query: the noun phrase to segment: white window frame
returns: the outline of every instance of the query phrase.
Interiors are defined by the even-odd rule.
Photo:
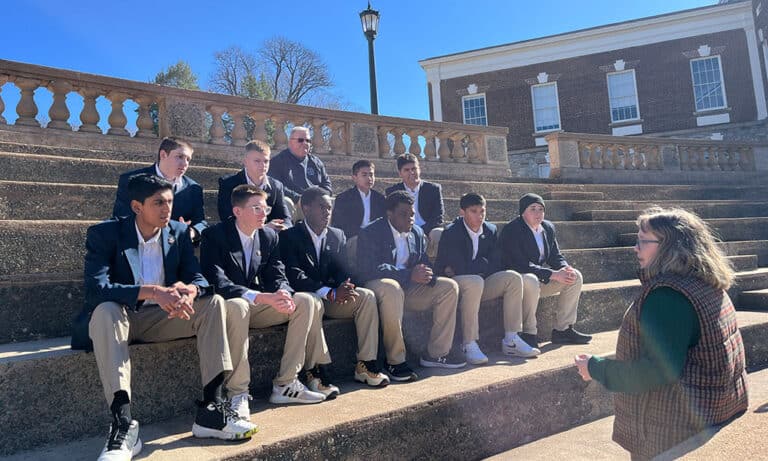
[[[640,120],[641,119],[639,107],[639,100],[637,86],[636,74],[634,69],[629,69],[629,70],[610,72],[606,74],[606,84],[608,89],[609,101],[609,109],[612,123],[620,123]],[[612,102],[613,97],[611,93],[610,78],[613,75],[628,74],[628,72],[632,74],[634,89],[634,104],[636,109],[637,115],[636,117],[617,120],[613,119],[613,113],[614,109]]]
[[[467,122],[465,106],[465,101],[473,99],[482,99],[483,103],[483,107],[485,115],[484,117],[486,122],[485,125],[473,124],[471,125],[482,126],[488,126],[488,117],[487,102],[485,93],[476,93],[478,94],[466,95],[462,97],[462,118],[464,124],[468,124]]]
[[[534,133],[544,133],[558,131],[562,130],[562,123],[559,102],[559,90],[557,82],[550,82],[546,83],[538,84],[531,86],[531,97],[534,126]],[[555,95],[557,116],[558,126],[555,128],[553,128],[542,130],[537,129],[538,125],[536,114],[536,103],[534,93],[534,89],[538,87],[543,87],[546,86],[554,86],[555,91]]]
[[[724,74],[722,67],[722,59],[721,55],[712,55],[693,59],[691,59],[689,65],[691,76],[691,81],[694,100],[694,108],[696,112],[706,112],[728,108],[727,98],[725,88]],[[699,61],[711,59],[716,59],[717,59],[720,77],[720,84],[723,100],[723,105],[718,107],[711,107],[699,109],[696,105],[696,96],[695,85],[696,85],[693,72],[693,64],[695,61]]]

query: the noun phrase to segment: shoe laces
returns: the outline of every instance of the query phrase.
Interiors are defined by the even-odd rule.
[[[232,407],[231,401],[228,400],[216,401],[206,403],[198,400],[198,405],[207,407],[208,405],[212,405],[216,411],[218,411],[222,416],[222,422],[226,424],[229,420],[235,420],[239,419],[239,417],[235,410]]]
[[[130,427],[130,423],[126,425],[122,425],[119,420],[115,419],[111,425],[107,443],[107,451],[116,450],[121,448],[127,437],[128,431]]]
[[[361,362],[366,370],[370,373],[375,375],[376,374],[380,373],[380,370],[376,361],[374,360],[370,360],[372,361],[361,361]]]

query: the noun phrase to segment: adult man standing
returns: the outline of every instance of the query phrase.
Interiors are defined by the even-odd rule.
[[[232,190],[231,199],[233,216],[204,231],[201,246],[201,260],[203,272],[219,294],[232,303],[244,306],[244,316],[238,320],[254,329],[288,323],[286,338],[278,375],[274,379],[270,403],[318,403],[339,393],[339,389],[326,381],[321,366],[331,363],[322,329],[323,305],[317,297],[309,293],[295,293],[288,283],[280,256],[277,233],[264,225],[270,210],[266,203],[266,193],[256,186],[241,185]],[[248,417],[250,370],[248,359],[248,341],[243,345],[232,345],[233,372],[228,385],[233,393],[233,405],[239,414]],[[302,367],[313,371],[314,378],[308,382],[309,390],[297,379]]]
[[[353,187],[339,194],[334,201],[333,212],[331,220],[332,225],[342,230],[347,238],[350,239],[357,236],[360,230],[371,222],[385,215],[385,197],[373,188],[375,181],[375,166],[370,160],[364,159],[354,163],[352,169],[352,179],[354,183]]]
[[[173,201],[172,184],[154,175],[140,174],[131,178],[127,185],[132,215],[106,221],[90,227],[87,232],[85,266],[85,307],[74,323],[72,347],[78,349],[93,349],[104,391],[113,419],[106,445],[99,460],[129,459],[141,449],[138,422],[131,418],[131,365],[128,346],[130,342],[158,342],[196,336],[203,386],[203,399],[200,403],[192,430],[195,437],[213,437],[223,439],[249,438],[257,430],[256,426],[237,417],[223,397],[225,374],[233,370],[230,347],[247,337],[247,326],[234,320],[239,315],[237,306],[227,304],[219,295],[210,296],[208,283],[200,272],[186,225],[170,220]]]
[[[520,198],[519,205],[520,216],[512,220],[503,228],[500,239],[502,267],[519,272],[523,279],[523,332],[519,335],[532,347],[538,347],[536,311],[540,297],[550,296],[559,293],[555,324],[552,333],[552,343],[587,344],[592,338],[573,329],[577,316],[577,310],[583,281],[581,273],[569,265],[560,251],[556,238],[554,224],[544,219],[545,205],[543,198],[537,194],[527,193]]]
[[[284,185],[279,181],[266,175],[270,164],[271,148],[264,142],[257,139],[246,143],[243,161],[244,168],[236,173],[219,179],[218,203],[218,212],[221,222],[232,216],[231,194],[233,189],[238,185],[247,184],[257,186],[267,193],[267,206],[272,209],[267,218],[266,226],[271,228],[277,232],[292,226],[291,216],[284,201]]]
[[[412,197],[404,191],[395,191],[386,198],[386,216],[375,221],[360,231],[357,252],[357,265],[361,281],[374,292],[379,303],[379,311],[388,366],[387,370],[394,380],[405,381],[417,378],[406,362],[406,350],[402,332],[402,320],[404,308],[420,311],[433,309],[433,320],[427,352],[421,356],[420,365],[427,367],[458,368],[465,366],[466,362],[451,352],[455,327],[458,296],[458,286],[455,281],[448,278],[434,276],[426,255],[426,239],[420,227],[414,225],[414,206]]]
[[[440,240],[435,266],[436,274],[452,277],[459,284],[459,309],[461,313],[463,337],[463,348],[467,361],[472,364],[485,364],[488,360],[477,343],[479,336],[479,308],[481,302],[501,297],[503,301],[503,321],[505,333],[501,346],[503,353],[520,357],[534,357],[540,354],[540,350],[524,342],[517,334],[522,331],[523,307],[523,282],[520,274],[511,270],[499,270],[497,240],[497,229],[494,224],[485,221],[486,209],[486,199],[477,193],[467,193],[460,198],[460,216],[445,228]]]
[[[305,190],[301,198],[304,220],[280,234],[280,244],[281,256],[286,266],[289,282],[295,289],[314,293],[323,300],[326,316],[333,318],[354,318],[358,343],[357,356],[358,362],[355,369],[355,380],[377,387],[389,385],[389,378],[380,371],[377,362],[379,319],[375,295],[370,290],[354,286],[347,268],[346,239],[342,231],[328,226],[333,204],[329,192],[314,185]]]
[[[172,219],[189,225],[189,232],[193,243],[199,242],[201,232],[208,226],[205,217],[203,202],[203,189],[198,183],[185,175],[192,158],[193,150],[189,143],[173,137],[166,137],[161,142],[159,149],[156,163],[151,166],[127,172],[120,176],[112,215],[116,217],[132,216],[130,199],[127,186],[131,177],[142,173],[156,175],[170,182],[173,187],[173,200]]]
[[[273,158],[268,171],[268,175],[282,182],[285,188],[285,196],[297,204],[304,190],[314,185],[333,193],[330,179],[321,160],[316,156],[310,153],[311,141],[309,128],[301,126],[294,126],[291,131],[288,142],[288,147]]]

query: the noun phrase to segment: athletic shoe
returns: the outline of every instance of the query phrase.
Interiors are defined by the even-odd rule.
[[[526,358],[530,358],[535,357],[541,354],[541,350],[537,348],[533,348],[517,334],[514,334],[511,341],[502,340],[502,352],[507,355],[509,355]]]
[[[592,336],[575,331],[571,325],[567,329],[562,331],[554,329],[552,331],[552,343],[567,344],[587,344],[592,340]]]
[[[476,341],[473,341],[463,346],[463,351],[465,355],[466,361],[470,364],[475,365],[479,365],[484,364],[488,362],[488,358],[482,351]]]
[[[403,362],[396,365],[387,365],[386,369],[392,380],[402,382],[414,381],[418,379],[418,375],[408,366],[407,362]]]
[[[234,440],[247,439],[251,437],[258,431],[258,427],[247,419],[243,419],[233,410],[229,401],[224,401],[220,402],[198,402],[198,408],[196,417],[192,429],[193,435],[198,438],[213,438],[225,440]]]
[[[390,382],[389,378],[384,374],[380,372],[378,365],[374,359],[370,361],[358,361],[355,371],[354,380],[361,382],[373,387],[386,387]]]
[[[246,392],[231,397],[230,402],[232,409],[237,413],[239,417],[243,419],[250,420],[250,411],[249,402],[253,398]]]
[[[530,347],[535,348],[539,348],[539,346],[538,337],[536,333],[532,334],[521,332],[517,334],[521,339],[527,343]]]
[[[439,357],[432,357],[428,354],[420,356],[420,365],[424,367],[443,368],[454,369],[466,367],[466,362],[463,357],[457,357],[459,356],[452,351],[447,355]]]
[[[139,423],[135,420],[130,421],[117,419],[114,419],[110,426],[110,429],[106,444],[97,461],[129,461],[141,451],[142,447],[142,443],[138,436],[139,434]]]
[[[273,389],[269,401],[274,404],[310,404],[319,403],[325,400],[325,396],[323,394],[309,390],[297,379],[285,385],[273,385]]]
[[[325,396],[325,400],[331,400],[340,394],[340,389],[336,386],[330,383],[330,380],[325,366],[317,365],[316,367],[310,370],[306,370],[306,378],[307,386],[311,391],[323,394]]]

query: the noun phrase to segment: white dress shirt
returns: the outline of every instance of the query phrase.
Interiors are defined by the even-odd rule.
[[[173,192],[175,193],[180,190],[183,183],[182,176],[179,176],[174,179],[171,179],[165,176],[159,168],[159,166],[156,162],[155,166],[157,175],[162,178],[172,183],[173,187]]]
[[[545,258],[544,236],[543,238],[544,231],[543,226],[539,225],[536,229],[528,226],[532,231],[538,247],[540,254],[539,263],[543,262]]]
[[[366,226],[370,223],[371,205],[371,196],[372,194],[370,190],[369,190],[367,195],[358,189],[357,189],[360,196],[362,200],[363,206],[363,216],[362,221],[360,225],[361,228]]]
[[[254,230],[250,236],[242,232],[237,223],[235,226],[238,232],[242,247],[245,261],[245,273],[247,278],[250,267],[252,254],[255,248],[259,247],[258,230]],[[255,299],[260,293],[259,291],[248,289],[241,297],[247,300],[252,304],[255,304]]]
[[[327,228],[325,228],[320,235],[315,234],[308,224],[304,220],[304,224],[312,240],[315,249],[316,259],[319,266],[321,252],[322,248],[325,243],[326,238],[327,234]],[[333,288],[324,286],[315,291],[316,294],[322,298],[326,297],[328,292]]]
[[[268,176],[265,174],[260,184],[257,184],[252,181],[251,178],[248,173],[247,168],[245,170],[245,174],[247,182],[248,185],[255,186],[260,188],[265,191],[270,187]]]
[[[139,280],[135,281],[139,285],[154,285],[165,286],[165,279],[163,257],[162,246],[160,240],[162,233],[161,229],[154,235],[150,239],[145,241],[139,229],[137,223],[135,225],[138,241],[138,250],[140,270],[139,271]],[[148,302],[145,305],[157,304],[153,302]]]
[[[397,269],[405,269],[409,258],[408,237],[409,232],[399,232],[389,223],[392,232],[396,247],[396,258],[395,265]]]
[[[419,195],[420,189],[422,185],[422,181],[419,181],[417,185],[414,189],[410,189],[405,183],[403,183],[405,190],[414,200],[414,211],[415,213],[414,218],[414,222],[421,227],[427,222],[421,217],[419,210]]]
[[[479,232],[475,232],[462,220],[472,242],[473,247],[472,260],[475,260],[478,252],[479,244],[479,239],[483,232],[482,225],[480,228]]]

